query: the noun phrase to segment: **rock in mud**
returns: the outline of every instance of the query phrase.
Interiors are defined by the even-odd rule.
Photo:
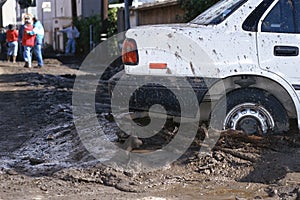
[[[45,160],[40,158],[29,158],[29,161],[31,165],[37,165],[41,164],[45,162]]]

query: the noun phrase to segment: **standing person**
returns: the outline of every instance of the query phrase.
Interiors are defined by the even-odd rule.
[[[23,59],[24,49],[23,45],[22,44],[22,40],[24,32],[25,22],[25,21],[30,20],[30,16],[29,15],[25,15],[23,21],[24,22],[21,26],[20,24],[18,31],[19,30],[18,42],[19,44],[19,54],[21,58],[22,59]]]
[[[42,52],[42,48],[44,36],[44,28],[41,22],[35,17],[33,17],[33,30],[28,32],[28,34],[32,35],[36,35],[35,43],[34,47],[34,51],[37,58],[38,64],[38,66],[36,67],[40,68],[42,67],[44,63],[43,62]]]
[[[16,63],[16,59],[18,51],[18,30],[16,30],[15,26],[11,24],[8,25],[8,30],[6,32],[6,40],[8,44],[7,59],[8,63],[10,61],[11,55],[13,59],[13,63]]]
[[[35,42],[36,35],[31,35],[27,33],[30,32],[33,30],[33,26],[31,20],[26,20],[25,23],[23,35],[22,40],[22,46],[24,47],[23,58],[24,56],[25,63],[24,67],[30,68],[32,67],[31,62],[32,64],[32,54],[31,52],[34,46]]]
[[[77,39],[80,35],[80,32],[78,30],[74,25],[73,22],[72,22],[70,27],[68,27],[64,29],[60,30],[60,32],[66,33],[68,39],[65,53],[68,54],[70,53],[70,49],[71,49],[71,53],[74,54],[75,54],[76,50],[76,37]]]

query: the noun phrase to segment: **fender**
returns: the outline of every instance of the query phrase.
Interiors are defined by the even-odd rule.
[[[242,76],[246,76],[257,77],[264,79],[279,85],[279,86],[287,92],[293,103],[295,114],[297,118],[297,120],[299,131],[300,129],[300,101],[299,96],[292,83],[289,82],[281,76],[280,75],[270,71],[264,70],[259,71],[261,72],[254,72],[250,71],[246,72],[239,72],[231,73],[229,72],[223,76],[222,75],[222,80],[230,79],[234,77]],[[277,96],[279,95],[274,94],[277,98],[281,98]],[[264,89],[263,87],[257,86],[260,88]],[[282,94],[279,94],[283,99]],[[273,90],[278,90],[278,88],[277,88]]]

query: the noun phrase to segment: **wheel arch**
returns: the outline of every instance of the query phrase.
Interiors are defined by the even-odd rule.
[[[278,99],[285,109],[289,118],[297,120],[298,130],[300,130],[300,106],[298,97],[292,85],[280,77],[274,75],[274,74],[266,76],[253,74],[241,74],[235,75],[225,77],[221,79],[214,84],[210,88],[208,92],[204,98],[210,98],[213,104],[219,100],[224,94],[216,99],[211,99],[211,95],[210,92],[214,88],[224,88],[226,94],[235,90],[240,89],[246,87],[254,87],[268,92],[274,96]]]

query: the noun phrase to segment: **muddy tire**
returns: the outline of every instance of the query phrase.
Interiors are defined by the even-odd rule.
[[[220,130],[221,129],[225,130],[228,129],[241,130],[248,134],[257,134],[264,135],[270,133],[280,133],[288,131],[289,127],[289,122],[286,110],[277,98],[271,94],[263,90],[255,88],[242,88],[230,92],[219,101],[214,108],[211,114],[211,118],[210,125],[212,128]]]

